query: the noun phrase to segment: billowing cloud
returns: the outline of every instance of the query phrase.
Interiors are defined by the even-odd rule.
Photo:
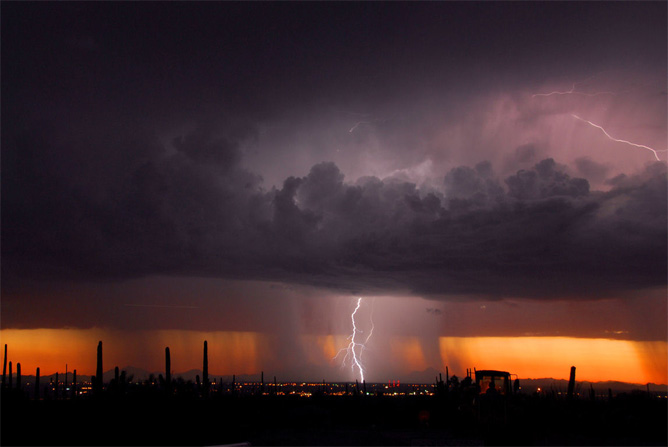
[[[148,136],[105,142],[111,147],[93,156],[91,142],[37,138],[25,132],[6,150],[5,169],[17,174],[4,179],[3,216],[12,216],[11,223],[3,226],[3,287],[10,288],[23,278],[121,279],[151,275],[202,276],[294,282],[347,291],[378,293],[400,290],[433,297],[479,296],[490,297],[600,297],[632,289],[659,286],[666,281],[666,171],[664,163],[649,164],[642,173],[610,179],[608,191],[591,190],[588,179],[571,176],[570,171],[587,172],[597,167],[582,161],[575,171],[548,158],[500,179],[490,162],[456,167],[441,175],[441,184],[423,191],[415,184],[396,177],[363,177],[349,183],[334,162],[315,164],[305,177],[288,177],[280,188],[265,190],[260,177],[240,165],[239,143],[254,133],[234,128],[224,133],[198,129],[174,139],[174,152]]]

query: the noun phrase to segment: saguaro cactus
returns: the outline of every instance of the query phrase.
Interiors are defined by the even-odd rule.
[[[103,385],[103,372],[102,349],[102,341],[99,341],[97,348],[97,361],[96,374],[95,378],[96,378],[94,385],[94,392],[98,394],[101,393]]]
[[[204,341],[203,354],[203,389],[205,394],[207,394],[209,389],[208,365],[208,345],[206,340]]]
[[[75,398],[76,398],[77,394],[77,378],[76,369],[74,369],[73,372],[72,393],[72,397]]]
[[[17,381],[16,386],[17,390],[21,391],[21,366],[20,362],[18,363],[17,364]]]
[[[13,362],[9,361],[9,377],[8,388],[11,389],[12,387],[13,378],[12,380],[13,373],[12,370],[12,363]]]
[[[573,397],[575,382],[575,377],[576,367],[572,365],[570,372],[570,376],[568,385],[567,398],[568,399],[572,399]]]
[[[3,367],[2,384],[2,388],[5,388],[6,386],[7,361],[7,344],[5,344],[4,347],[4,360]]]
[[[165,377],[166,387],[168,391],[171,387],[171,365],[170,348],[166,346],[165,351],[165,367],[166,373]]]
[[[35,399],[38,400],[40,396],[40,369],[38,366],[36,369],[35,388]]]

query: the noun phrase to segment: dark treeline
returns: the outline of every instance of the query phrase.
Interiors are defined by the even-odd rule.
[[[6,361],[3,369],[1,445],[217,445],[237,443],[256,445],[667,445],[667,402],[637,391],[598,399],[593,392],[576,399],[571,392],[562,398],[554,394],[524,394],[515,385],[510,393],[481,393],[469,371],[463,379],[448,375],[436,377],[429,394],[395,396],[386,389],[365,383],[345,385],[345,392],[335,394],[327,384],[314,385],[312,396],[279,393],[276,377],[266,385],[263,379],[248,392],[239,392],[239,383],[209,382],[207,343],[204,344],[202,374],[194,382],[172,377],[169,347],[165,349],[165,373],[138,383],[115,367],[113,380],[102,382],[102,344],[98,344],[97,374],[90,380],[91,390],[88,394],[65,393],[64,389],[44,394],[37,385],[32,396],[24,390],[18,366]]]

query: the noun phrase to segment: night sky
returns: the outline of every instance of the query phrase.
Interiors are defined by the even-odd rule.
[[[356,379],[356,373],[331,357],[346,346],[357,297],[362,297],[358,321],[375,326],[365,353],[368,379],[402,378],[416,371],[492,367],[527,376],[565,377],[574,363],[588,379],[667,383],[667,6],[665,2],[528,2],[342,3],[2,2],[2,338],[25,368],[93,370],[97,340],[104,339],[108,363],[160,370],[165,345],[171,345],[176,371],[198,368],[200,343],[208,337],[214,374],[277,372],[285,377]]]

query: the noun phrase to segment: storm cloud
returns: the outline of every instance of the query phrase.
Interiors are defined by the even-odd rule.
[[[38,138],[27,132],[16,139],[14,147],[5,148],[4,168],[14,174],[4,178],[3,215],[13,217],[3,228],[3,286],[10,287],[24,277],[107,280],[157,275],[198,276],[294,282],[351,292],[378,293],[400,290],[431,297],[604,297],[627,290],[660,286],[666,279],[666,171],[664,163],[649,164],[641,173],[611,179],[608,191],[590,190],[588,179],[571,176],[568,168],[549,158],[501,179],[490,162],[454,168],[442,174],[440,187],[422,191],[416,184],[399,179],[368,176],[350,182],[333,162],[316,163],[304,177],[288,177],[280,188],[264,189],[261,177],[242,167],[239,142],[253,133],[234,129],[223,135],[198,128],[174,140],[174,152],[147,136],[104,141],[108,148],[91,154],[92,142]]]
[[[349,292],[414,294],[434,298],[484,297],[599,298],[666,284],[666,164],[621,144],[613,145],[598,130],[570,116],[575,112],[630,138],[658,147],[665,142],[665,38],[664,5],[606,4],[603,16],[599,4],[422,4],[417,6],[360,4],[199,4],[194,5],[3,4],[2,260],[3,294],[17,292],[25,281],[115,281],[154,275],[280,281]],[[618,20],[633,13],[639,20]],[[613,31],[597,35],[592,28]]]

